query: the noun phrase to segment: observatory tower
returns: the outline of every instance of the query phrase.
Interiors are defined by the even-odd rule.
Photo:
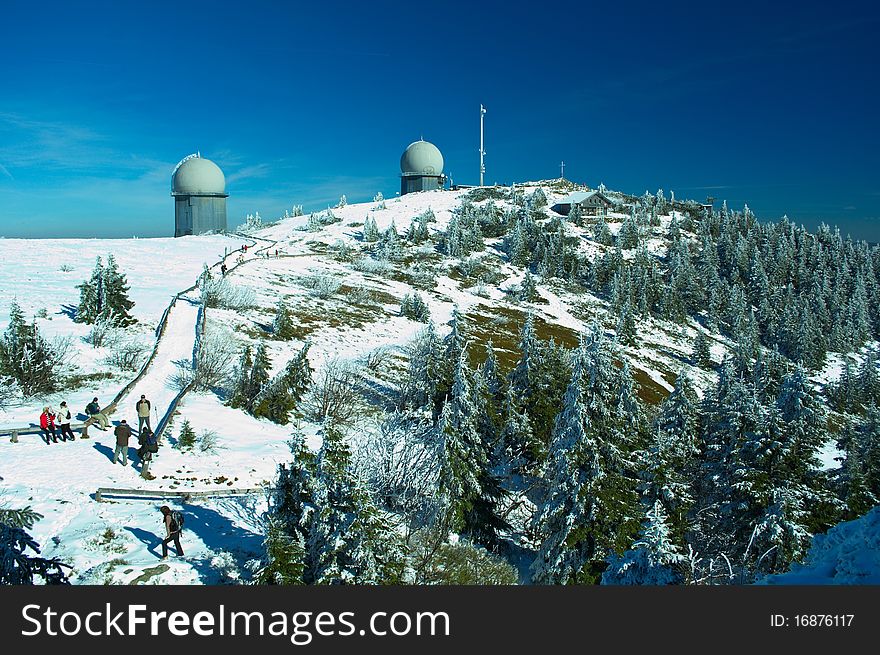
[[[438,148],[433,144],[420,139],[407,147],[400,159],[401,177],[401,195],[413,192],[439,189],[443,188],[446,178],[443,173],[444,159]]]
[[[175,201],[175,237],[213,232],[224,232],[227,228],[225,177],[220,168],[213,162],[196,153],[186,157],[178,163],[172,174],[172,195]]]

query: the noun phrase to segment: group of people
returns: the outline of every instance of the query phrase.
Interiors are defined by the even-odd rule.
[[[151,412],[151,403],[143,393],[135,405],[138,422],[138,446],[137,454],[142,464],[140,476],[146,479],[156,479],[148,470],[153,456],[158,451],[158,438],[153,432],[150,422]],[[59,436],[62,442],[76,439],[70,427],[73,416],[66,401],[62,401],[57,412],[47,405],[40,416],[40,426],[45,436],[45,444],[58,443]],[[127,465],[128,461],[129,442],[133,435],[132,427],[123,418],[114,430],[116,445],[112,462]],[[105,432],[110,427],[110,420],[98,402],[98,398],[94,397],[84,411],[94,425]]]
[[[44,431],[45,444],[58,443],[59,435],[62,442],[69,440],[75,440],[75,436],[70,428],[72,415],[65,400],[60,405],[58,412],[53,411],[51,407],[45,406],[40,416],[40,428]]]

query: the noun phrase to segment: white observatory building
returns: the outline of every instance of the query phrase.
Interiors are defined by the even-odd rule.
[[[444,161],[442,154],[434,144],[420,139],[407,147],[400,159],[401,177],[401,195],[419,191],[442,189],[445,183],[446,177],[443,173]]]
[[[186,157],[179,162],[172,173],[172,196],[175,202],[175,237],[213,232],[224,232],[227,228],[225,177],[220,168],[213,162],[196,153]]]

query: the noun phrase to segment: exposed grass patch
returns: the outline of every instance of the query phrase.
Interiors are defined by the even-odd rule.
[[[526,318],[526,313],[522,310],[504,306],[491,307],[480,304],[465,317],[467,321],[466,329],[471,341],[469,353],[472,366],[481,363],[484,357],[484,345],[491,338],[499,364],[503,371],[510,371],[518,361],[520,332]],[[577,348],[579,341],[578,331],[554,323],[550,323],[535,315],[535,329],[538,336],[544,340],[552,339],[557,343],[570,349]],[[638,395],[641,400],[647,403],[656,404],[663,401],[669,393],[664,387],[651,378],[642,370],[633,367],[633,378],[639,386]],[[671,374],[663,373],[665,380]]]
[[[144,569],[142,574],[138,576],[128,583],[130,585],[146,584],[149,580],[170,570],[170,566],[166,564],[160,564],[156,566]]]

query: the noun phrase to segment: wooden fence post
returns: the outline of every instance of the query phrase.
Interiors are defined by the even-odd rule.
[[[11,443],[18,443],[18,432],[14,430],[11,433],[11,440],[10,438]]]

